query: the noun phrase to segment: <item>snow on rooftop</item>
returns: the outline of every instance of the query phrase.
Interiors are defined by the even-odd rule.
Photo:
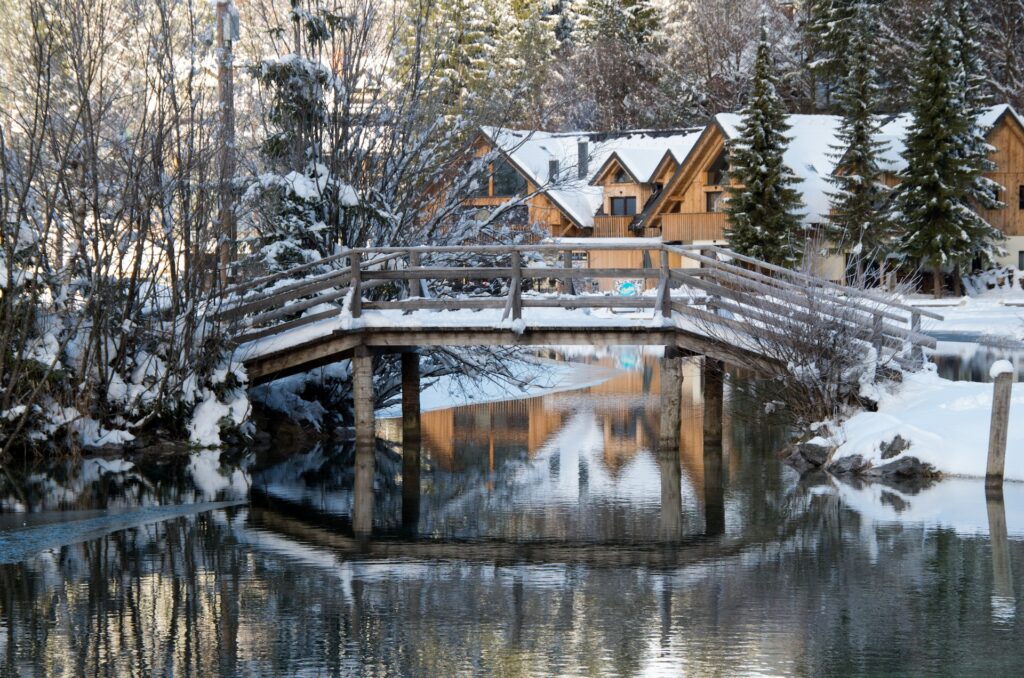
[[[672,134],[651,130],[628,131],[614,134],[583,132],[556,133],[485,127],[483,133],[504,152],[532,183],[547,188],[544,192],[581,226],[592,227],[594,214],[602,207],[604,190],[599,186],[591,186],[590,182],[614,152],[630,172],[642,182],[647,182],[666,154],[671,153],[678,163],[685,157],[700,135],[699,131],[689,131]],[[579,141],[586,141],[588,145],[587,171],[585,178],[579,179]],[[558,176],[551,177],[552,160],[558,161]]]
[[[790,141],[783,160],[798,179],[797,190],[801,193],[804,206],[803,223],[820,223],[826,220],[830,211],[829,193],[835,190],[828,180],[835,169],[837,161],[836,138],[840,123],[839,116],[794,114],[786,117],[791,129],[786,133]],[[741,114],[733,113],[718,114],[715,119],[729,139],[736,139],[741,121]]]
[[[837,151],[840,120],[839,116],[794,114],[786,117],[791,129],[786,133],[790,141],[783,160],[799,180],[796,188],[801,192],[805,211],[803,223],[819,223],[826,220],[830,211],[829,193],[835,190],[828,178],[834,171],[839,160]],[[912,114],[906,113],[891,118],[884,122],[876,139],[888,145],[880,151],[880,163],[884,171],[899,172],[905,168],[906,163],[902,156],[905,138],[912,121]],[[979,128],[988,129],[1006,112],[1020,120],[1016,112],[1007,103],[987,108],[978,120]],[[742,115],[735,113],[725,113],[714,116],[729,140],[737,138]]]

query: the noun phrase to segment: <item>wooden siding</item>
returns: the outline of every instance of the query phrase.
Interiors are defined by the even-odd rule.
[[[598,216],[594,218],[593,237],[631,237],[633,234],[629,227],[633,220],[634,216]]]
[[[1024,185],[1024,131],[1017,122],[1007,115],[1001,124],[990,133],[988,141],[996,150],[990,157],[996,164],[995,171],[986,175],[1004,187],[999,198],[1006,204],[1006,209],[990,211],[983,209],[982,214],[991,224],[999,228],[1008,236],[1024,236],[1024,211],[1020,207],[1020,187]]]
[[[661,219],[663,239],[667,242],[682,242],[724,240],[724,230],[727,224],[726,213],[715,213],[699,212],[697,213],[675,213],[662,215]]]

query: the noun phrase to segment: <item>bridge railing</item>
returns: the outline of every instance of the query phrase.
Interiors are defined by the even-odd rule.
[[[666,321],[682,318],[700,326],[735,333],[749,332],[753,326],[763,333],[784,338],[789,328],[825,318],[880,350],[898,354],[934,346],[934,340],[920,332],[921,317],[939,317],[934,313],[902,304],[880,293],[841,286],[806,274],[778,267],[714,246],[679,246],[627,240],[621,243],[549,243],[515,246],[442,246],[354,248],[320,261],[230,288],[215,318],[236,324],[238,343],[270,336],[344,313],[356,320],[367,310],[439,310],[502,309],[502,320],[521,321],[524,308],[651,310]],[[654,281],[654,292],[638,295],[577,293],[578,281],[603,279]],[[641,265],[595,267],[581,266],[576,255],[620,251],[624,253],[646,252]],[[489,289],[472,294],[435,294],[439,288],[450,287],[452,282],[497,281],[498,294]],[[542,293],[525,290],[541,280],[556,281],[552,293]],[[386,287],[391,288],[385,296],[374,291]]]

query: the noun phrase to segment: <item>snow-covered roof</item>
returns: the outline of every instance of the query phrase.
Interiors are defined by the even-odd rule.
[[[617,133],[571,132],[557,133],[484,127],[482,133],[510,159],[513,164],[528,180],[536,185],[574,222],[584,228],[592,227],[594,215],[603,205],[603,188],[589,184],[614,153],[632,174],[644,183],[648,180],[668,152],[680,163],[699,136],[699,132],[669,133],[649,130],[629,131]],[[588,143],[587,173],[583,179],[578,177],[580,140]],[[558,160],[558,177],[550,177],[551,160]]]
[[[614,149],[609,158],[614,157],[639,183],[651,183],[654,173],[667,155],[671,155],[677,164],[682,162],[700,137],[702,130],[659,136],[648,132],[640,132],[626,135],[609,140],[607,144]],[[595,178],[607,164],[608,160],[596,169]]]
[[[794,114],[786,117],[791,129],[786,133],[790,141],[783,160],[799,180],[795,188],[801,193],[804,206],[803,223],[819,223],[827,220],[830,210],[829,193],[836,190],[829,180],[840,159],[837,151],[840,120],[839,116]],[[893,117],[884,123],[877,138],[889,145],[880,154],[880,164],[885,171],[898,172],[905,168],[906,163],[902,156],[904,140],[912,120],[910,113]],[[1007,103],[988,108],[979,118],[979,126],[986,130],[994,125],[1003,114],[1010,114],[1020,121],[1020,117]],[[736,113],[716,114],[715,120],[729,140],[736,138],[742,117]]]
[[[838,116],[793,114],[786,118],[791,129],[786,133],[790,140],[783,157],[784,161],[798,179],[795,187],[801,194],[804,207],[803,222],[808,223],[819,223],[827,219],[830,209],[829,192],[835,190],[829,181],[838,160],[836,156],[837,134],[841,120]],[[733,112],[715,115],[715,119],[728,139],[736,139],[742,116]]]
[[[904,141],[912,122],[912,115],[907,113],[889,118],[882,126],[880,132],[875,139],[886,144],[880,154],[881,167],[884,171],[895,173],[903,171],[906,167],[906,162],[902,155],[905,149]],[[1009,115],[1024,127],[1024,119],[1008,104],[999,104],[988,108],[979,117],[978,126],[987,132],[997,123],[1002,116]]]

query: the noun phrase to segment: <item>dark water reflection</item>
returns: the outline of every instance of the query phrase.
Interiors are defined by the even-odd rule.
[[[372,539],[356,540],[350,530],[353,451],[343,445],[322,446],[290,459],[198,456],[184,461],[37,472],[20,492],[4,487],[5,508],[77,509],[80,520],[122,514],[131,507],[232,499],[251,484],[253,503],[148,522],[77,543],[59,543],[20,562],[0,565],[0,675],[391,675],[434,676],[671,675],[1016,674],[1024,661],[1017,610],[1023,568],[1024,489],[1008,484],[1005,501],[986,504],[979,482],[947,481],[915,494],[893,487],[840,485],[827,479],[799,478],[773,456],[783,433],[757,407],[756,388],[728,378],[721,456],[706,455],[699,369],[685,366],[678,450],[660,450],[661,376],[656,360],[647,358],[618,378],[585,391],[424,414],[424,451],[418,519],[404,524],[396,423],[381,423]],[[0,534],[9,540],[31,529],[45,542],[48,514],[0,514]]]

